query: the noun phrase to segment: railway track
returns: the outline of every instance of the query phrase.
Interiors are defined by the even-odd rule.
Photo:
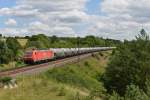
[[[56,67],[60,67],[66,64],[72,63],[74,62],[78,62],[78,61],[88,57],[92,55],[94,53],[87,53],[89,54],[84,54],[76,56],[66,58],[62,59],[61,59],[54,61],[49,62],[37,65],[33,65],[31,66],[18,68],[10,70],[0,72],[0,77],[5,77],[7,76],[15,78],[15,77],[20,76],[28,75],[37,74],[41,72],[47,71],[49,69]]]

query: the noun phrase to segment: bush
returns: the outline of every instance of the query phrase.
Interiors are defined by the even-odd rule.
[[[127,87],[124,99],[127,100],[150,100],[150,99],[145,93],[143,90],[139,89],[139,87],[134,85],[131,85],[127,86]]]
[[[103,94],[106,94],[105,91],[102,91],[102,87],[96,87],[92,89],[90,93],[90,97],[93,98],[99,97],[100,98],[104,98],[106,96]],[[105,90],[104,88],[103,90]]]
[[[47,36],[43,34],[38,34],[40,35],[34,35],[30,38],[28,40],[26,48],[27,47],[29,47],[27,48],[32,47],[40,49],[43,49],[51,47],[49,46],[50,40]]]
[[[73,100],[80,100],[81,96],[80,98],[80,95],[78,91],[75,96],[75,99]]]
[[[98,61],[100,58],[98,54],[97,54],[92,53],[92,57],[96,58]]]
[[[92,89],[96,87],[98,87],[102,85],[95,80],[96,79],[91,78],[86,75],[82,74],[78,71],[78,72],[71,68],[67,67],[64,68],[59,69],[55,68],[57,69],[49,70],[47,73],[47,77],[50,78],[54,79],[59,82],[64,83],[70,84],[71,85],[75,85],[77,86],[86,88],[91,90]]]
[[[6,42],[0,41],[0,54],[1,52],[0,59],[0,64],[4,64],[8,63],[13,60],[13,54],[12,50],[10,50],[7,46]]]
[[[89,62],[85,61],[84,64],[85,66],[89,67],[90,66]]]
[[[11,77],[2,77],[1,79],[0,77],[0,82],[4,84],[9,84],[12,79]]]
[[[108,90],[108,92],[112,93],[113,90],[121,95],[124,95],[126,90],[126,87],[132,83],[138,86],[142,89],[145,90],[145,83],[148,76],[149,78],[150,74],[150,58],[150,41],[145,32],[144,34],[142,29],[141,33],[137,39],[133,41],[125,41],[123,45],[118,46],[115,53],[111,58],[107,68],[106,67],[106,72],[104,75],[104,80],[105,86]]]
[[[20,49],[22,48],[20,44],[17,40],[17,39],[12,37],[8,37],[6,41],[6,42],[8,49],[10,49],[13,53],[12,54],[13,60],[17,59],[17,55]]]
[[[121,97],[120,96],[120,95],[113,91],[113,93],[109,98],[109,100],[125,100]]]
[[[62,86],[59,91],[58,96],[65,96],[66,95],[66,91],[64,87],[65,86]]]
[[[99,52],[99,55],[103,57],[105,55],[103,53]]]

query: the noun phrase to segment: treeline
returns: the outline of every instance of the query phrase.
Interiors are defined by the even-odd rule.
[[[149,37],[143,28],[140,33],[136,38],[136,40],[130,41],[124,41],[124,43],[118,46],[116,50],[114,51],[107,68],[105,73],[101,79],[104,81],[105,88],[106,88],[108,93],[111,95],[109,99],[112,100],[150,100],[150,41]]]
[[[104,46],[115,46],[121,43],[119,40],[105,39],[97,37],[91,36],[87,36],[84,38],[76,37],[78,38],[73,37],[67,38],[69,37],[55,37],[57,36],[48,37],[42,34],[38,34],[40,35],[34,35],[31,37],[27,37],[28,39],[27,48],[29,47],[33,47],[41,49],[42,48],[68,48],[83,47],[89,47]]]
[[[30,37],[29,36],[23,37],[3,37],[0,33],[0,54],[1,52],[0,59],[0,64],[6,64],[13,61],[21,62],[21,60],[20,60],[24,53],[27,49],[34,49],[32,48],[39,49],[57,48],[68,48],[83,47],[87,47],[104,46],[115,46],[121,43],[120,41],[116,40],[109,39],[105,39],[97,37],[92,36],[88,36],[84,38],[79,38],[81,37],[76,38],[66,37],[59,37],[53,36],[49,37],[43,34],[35,35],[34,35]],[[18,40],[20,39],[25,40],[27,40],[27,42],[25,46],[22,46]]]

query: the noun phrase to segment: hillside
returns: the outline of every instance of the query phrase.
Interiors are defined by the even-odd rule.
[[[100,76],[104,71],[110,54],[112,53],[110,52],[104,52],[93,56],[78,63],[71,64],[63,66],[60,68],[55,68],[48,71],[39,75],[18,77],[17,80],[18,84],[18,88],[13,89],[9,89],[3,90],[5,89],[0,89],[0,100],[90,100],[94,97],[95,100],[102,100],[99,98],[104,98],[105,90],[102,83],[98,81],[98,80]]]
[[[29,39],[17,39],[18,43],[19,42],[22,47],[25,47],[28,40]]]

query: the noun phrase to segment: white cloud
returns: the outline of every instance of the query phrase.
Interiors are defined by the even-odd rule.
[[[99,34],[101,36],[113,38],[118,39],[132,39],[136,36],[135,35],[139,34],[140,29],[143,27],[149,32],[150,32],[150,24],[149,26],[150,20],[150,16],[149,12],[150,8],[150,1],[148,0],[103,0],[100,6],[101,15],[99,16],[92,16],[91,26],[89,27],[87,31],[91,33]]]
[[[29,33],[28,32],[26,29],[14,28],[0,28],[0,33],[1,33],[6,36],[14,36],[12,37],[17,36],[21,36],[19,35],[25,36]],[[20,34],[23,33],[25,34]]]
[[[12,19],[8,19],[5,23],[6,25],[11,26],[16,26],[17,24],[16,20]]]
[[[23,6],[25,5],[19,6],[21,5],[11,8],[1,8],[0,11],[0,15],[3,16],[1,15],[6,16],[20,17],[26,17],[31,16],[29,17],[33,16],[36,16],[38,14],[38,10],[36,9],[31,9],[31,6],[30,9],[28,7],[30,6]]]
[[[11,8],[1,8],[0,11],[0,15],[4,16],[13,17],[14,17],[18,20],[16,21],[21,21],[22,27],[20,28],[25,29],[28,31],[28,32],[33,34],[44,33],[48,35],[53,35],[66,36],[66,35],[70,36],[74,36],[75,32],[75,27],[85,23],[87,20],[88,22],[89,14],[88,16],[85,12],[85,7],[86,3],[88,0],[46,0],[18,0],[16,6]]]
[[[30,24],[28,28],[27,28],[29,33],[30,31],[32,34],[36,34],[41,33],[46,34],[50,36],[54,35],[63,36],[74,36],[75,33],[74,32],[72,28],[63,26],[53,26],[49,27],[49,25],[43,23],[38,21],[37,21],[30,23]]]
[[[10,29],[7,27],[2,30],[5,30],[3,31],[8,33],[14,30],[13,34],[14,33],[21,35],[26,34],[33,34],[44,33],[48,35],[71,36],[75,36],[77,31],[77,33],[79,33],[83,32],[84,33],[79,35],[82,36],[91,34],[106,37],[118,39],[133,39],[139,32],[139,31],[142,27],[143,26],[149,33],[150,31],[150,13],[149,15],[150,7],[150,1],[148,0],[102,0],[99,11],[101,13],[98,15],[90,15],[87,13],[86,4],[89,0],[17,0],[17,5],[11,8],[1,8],[0,11],[0,16],[6,16],[10,18],[15,18],[19,27],[19,23],[21,23],[20,27],[18,28],[17,26]],[[11,23],[15,24],[15,22],[11,20],[4,23],[7,25]]]

